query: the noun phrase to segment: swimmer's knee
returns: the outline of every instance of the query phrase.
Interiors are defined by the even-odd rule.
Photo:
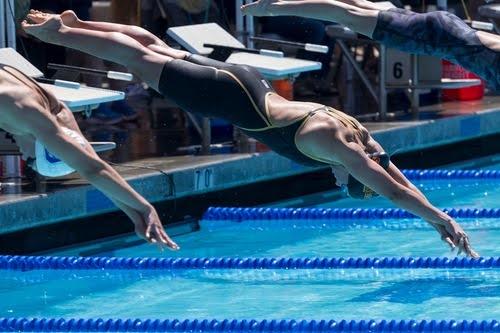
[[[425,14],[427,23],[432,25],[434,27],[440,25],[442,26],[446,21],[450,20],[450,16],[447,14],[451,14],[450,15],[452,14],[444,11],[434,11]]]
[[[118,44],[127,46],[119,55],[120,64],[127,66],[131,66],[142,61],[146,60],[148,55],[154,55],[155,53],[144,46],[134,39],[120,32],[106,32],[106,38],[110,41],[109,45],[110,49],[109,52],[116,52],[114,45]]]

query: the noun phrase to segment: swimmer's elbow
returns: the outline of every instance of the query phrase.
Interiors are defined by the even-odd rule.
[[[411,192],[408,188],[401,186],[397,186],[393,188],[392,188],[383,195],[392,202],[396,204],[400,204],[400,203],[408,201],[408,200],[411,196]]]
[[[108,166],[104,161],[97,157],[88,159],[83,165],[76,169],[82,177],[90,181],[100,178],[107,172]]]

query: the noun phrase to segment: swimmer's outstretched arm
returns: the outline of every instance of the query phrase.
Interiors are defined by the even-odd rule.
[[[84,147],[67,136],[53,115],[41,105],[31,98],[31,91],[20,87],[11,87],[9,92],[3,91],[0,95],[0,103],[3,109],[2,116],[6,122],[21,124],[19,127],[35,137],[48,149],[60,158],[107,196],[130,217],[135,226],[135,230],[138,235],[151,243],[155,243],[161,247],[166,246],[172,249],[178,249],[177,244],[170,239],[164,230],[159,217],[153,206],[134,190],[128,184],[113,168],[99,158],[87,141]]]
[[[470,256],[476,257],[478,256],[470,246],[468,237],[458,223],[445,213],[432,205],[419,190],[411,186],[407,186],[403,185],[396,180],[384,169],[366,155],[359,145],[347,142],[343,142],[339,140],[333,140],[329,144],[332,154],[334,151],[338,159],[354,177],[378,193],[386,197],[396,205],[410,212],[437,227],[438,232],[443,235],[439,228],[440,226],[444,227],[446,231],[452,238],[453,244]]]
[[[402,174],[399,181],[395,166],[390,166],[389,172],[394,173],[395,178],[385,170],[377,163],[371,160],[359,144],[352,142],[348,142],[340,135],[335,133],[333,138],[330,126],[323,126],[319,130],[303,133],[301,139],[302,145],[312,146],[316,147],[316,153],[322,156],[335,156],[335,160],[341,163],[351,175],[377,193],[386,197],[396,205],[410,212],[428,222],[443,236],[449,235],[453,244],[470,256],[477,257],[477,253],[472,248],[466,234],[458,223],[445,213],[432,205],[419,190],[412,185],[406,184],[407,180]]]

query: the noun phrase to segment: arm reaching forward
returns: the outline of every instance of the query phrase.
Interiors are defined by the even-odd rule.
[[[474,257],[480,256],[472,249],[467,235],[458,223],[445,213],[433,206],[420,192],[413,189],[398,182],[385,170],[378,164],[369,158],[359,145],[352,143],[334,140],[331,147],[334,151],[338,159],[350,173],[354,177],[378,193],[386,197],[398,206],[420,217],[431,224],[441,235],[445,241],[450,242],[464,252],[469,256]],[[449,234],[451,239],[446,239]]]
[[[32,97],[27,89],[27,93],[16,92],[1,95],[0,101],[4,107],[2,115],[5,121],[13,124],[22,123],[23,130],[32,135],[38,140],[51,152],[57,156],[75,170],[92,184],[106,195],[121,209],[127,214],[134,223],[136,232],[142,238],[161,247],[165,246],[175,250],[179,248],[168,236],[164,230],[159,217],[154,207],[135,191],[128,184],[114,169],[98,157],[86,140],[84,145],[76,141],[66,134],[63,127],[59,124],[55,116],[30,97]]]

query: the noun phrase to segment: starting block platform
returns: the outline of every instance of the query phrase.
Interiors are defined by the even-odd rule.
[[[216,23],[209,23],[205,24],[200,24],[176,27],[172,27],[167,30],[167,34],[187,50],[192,53],[207,56],[212,53],[213,48],[203,46],[206,44],[210,44],[241,49],[245,49],[244,45]],[[269,79],[279,79],[298,75],[303,72],[313,71],[321,69],[321,63],[319,62],[298,59],[280,56],[276,56],[244,52],[244,50],[233,52],[226,61],[233,64],[246,65],[254,67],[260,71],[262,75]]]
[[[126,95],[122,92],[98,88],[88,87],[77,84],[78,88],[72,88],[42,83],[38,83],[44,88],[53,93],[59,100],[63,102],[74,112],[84,111],[89,112],[98,107],[100,103],[105,103],[124,99]],[[43,77],[43,73],[12,48],[2,48],[0,51],[0,63],[10,66],[35,79]]]

